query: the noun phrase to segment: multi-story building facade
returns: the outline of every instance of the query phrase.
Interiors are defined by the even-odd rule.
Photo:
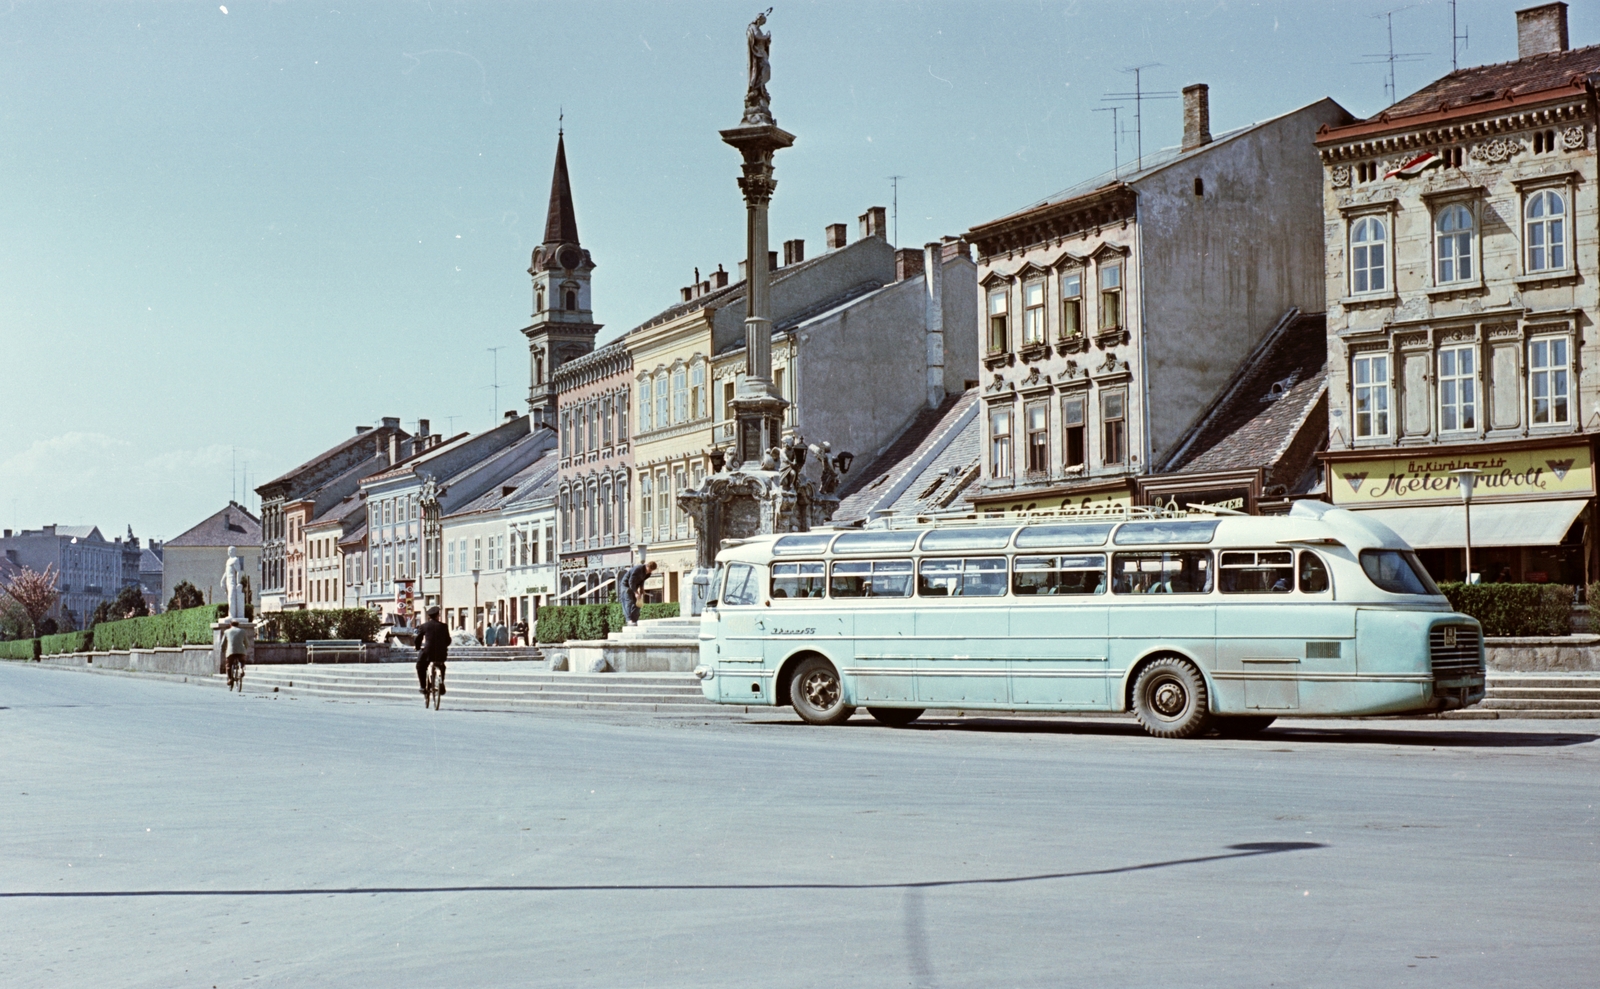
[[[259,573],[262,533],[261,523],[254,515],[235,502],[230,501],[228,505],[179,535],[165,541],[162,552],[162,607],[171,600],[178,584],[187,581],[200,592],[208,603],[225,600],[220,582],[231,546],[235,549],[246,574]],[[260,608],[259,595],[252,590],[255,608]]]
[[[351,494],[304,525],[304,541],[305,591],[303,597],[305,607],[312,609],[331,609],[347,607],[350,586],[356,582],[345,577],[350,561],[347,557],[343,542],[352,529],[365,522],[365,504],[358,494]]]
[[[1347,123],[1350,114],[1329,99],[1212,138],[1208,88],[1202,85],[1185,88],[1182,145],[1146,157],[1126,174],[1099,176],[1027,208],[972,229],[966,236],[977,248],[982,307],[975,324],[983,366],[984,471],[970,498],[981,511],[1013,511],[1134,502],[1137,479],[1160,463],[1216,398],[1257,342],[1292,309],[1315,313],[1322,308],[1320,169],[1312,142],[1319,127]]]
[[[565,363],[555,374],[559,406],[560,472],[557,488],[561,526],[560,591],[566,604],[607,599],[616,578],[632,564],[631,473],[632,356],[625,338]]]
[[[114,599],[123,587],[124,573],[123,545],[120,539],[106,540],[96,526],[47,525],[35,530],[5,531],[0,537],[0,555],[16,566],[24,566],[41,573],[49,567],[56,568],[60,598],[47,616],[76,628],[83,628],[100,602]]]
[[[506,499],[501,509],[509,547],[505,583],[512,610],[528,626],[524,644],[532,644],[539,608],[553,602],[559,591],[557,537],[557,489],[560,476],[558,454],[545,454],[521,486]]]
[[[1600,344],[1595,322],[1600,304],[1600,176],[1595,160],[1600,45],[1569,50],[1565,4],[1555,2],[1517,12],[1518,59],[1454,71],[1367,120],[1328,128],[1315,141],[1323,159],[1329,401],[1327,488],[1334,504],[1370,510],[1417,547],[1436,578],[1460,579],[1465,571],[1466,521],[1455,469],[1478,468],[1471,523],[1473,569],[1485,580],[1547,580],[1581,585],[1596,575],[1594,437],[1600,426],[1600,364],[1582,357]]]
[[[288,600],[289,565],[287,559],[289,530],[284,510],[289,503],[309,499],[312,504],[310,517],[315,517],[356,491],[362,478],[392,465],[409,450],[411,436],[400,428],[400,419],[386,416],[377,428],[358,426],[354,435],[281,476],[255,488],[261,504],[263,539],[258,577],[260,608],[265,611],[283,610]],[[426,433],[426,419],[419,423],[419,433]]]
[[[542,534],[531,530],[521,504],[552,481],[557,471],[556,451],[551,451],[441,519],[444,547],[443,596],[448,603],[447,625],[480,635],[484,627],[500,622],[512,628],[525,618],[531,622],[535,603],[525,584],[514,583],[517,577],[526,577],[530,558],[542,548],[534,541]]]

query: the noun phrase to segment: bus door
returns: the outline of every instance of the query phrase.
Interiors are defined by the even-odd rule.
[[[1207,550],[1143,550],[1113,552],[1111,562],[1111,596],[1108,626],[1111,673],[1119,678],[1141,657],[1153,651],[1167,649],[1182,653],[1209,669],[1215,660],[1216,615],[1212,553]]]
[[[733,562],[726,565],[718,606],[721,652],[718,658],[717,685],[720,700],[766,703],[771,696],[764,672],[764,654],[763,629],[769,610],[760,605],[763,568],[746,563]]]
[[[1303,710],[1317,699],[1313,682],[1320,674],[1336,694],[1345,692],[1329,675],[1355,672],[1351,640],[1354,634],[1353,610],[1332,603],[1327,568],[1313,551],[1300,551],[1298,568],[1294,549],[1277,548],[1256,550],[1221,550],[1218,556],[1217,654],[1215,671],[1216,709],[1229,714]]]
[[[1006,605],[1007,565],[1004,555],[922,559],[918,561],[916,631],[919,655],[916,664],[916,701],[933,705],[1008,705],[1009,609]]]
[[[915,700],[914,680],[917,652],[915,602],[911,595],[913,584],[913,562],[910,558],[863,560],[835,560],[831,565],[829,592],[832,608],[853,625],[854,657],[840,656],[845,664],[847,693],[853,705],[874,702],[907,702]]]
[[[1080,709],[1104,709],[1108,703],[1108,626],[1106,554],[1102,553],[1073,553],[1065,554],[1016,556],[1013,562],[1012,591],[1015,596],[1010,612],[1009,669],[1012,705],[1019,707],[1062,707]]]

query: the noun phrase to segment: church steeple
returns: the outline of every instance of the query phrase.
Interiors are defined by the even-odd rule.
[[[554,425],[557,396],[553,380],[555,372],[565,362],[593,351],[595,335],[602,326],[593,322],[590,294],[591,274],[596,264],[579,242],[576,216],[564,144],[564,132],[559,131],[544,240],[533,252],[528,273],[532,276],[534,310],[531,324],[522,330],[530,349],[530,386],[528,406],[535,418]]]

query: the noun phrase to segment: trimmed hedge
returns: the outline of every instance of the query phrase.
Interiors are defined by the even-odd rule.
[[[1555,584],[1466,584],[1453,581],[1439,586],[1455,610],[1470,615],[1481,623],[1486,637],[1565,636],[1570,634],[1570,613],[1574,592],[1572,586]]]
[[[76,631],[40,637],[40,655],[46,656],[89,651],[93,645],[93,631]]]
[[[213,635],[211,627],[223,605],[208,605],[199,607],[99,624],[92,631],[92,648],[97,651],[140,649],[181,646],[187,644],[211,644]]]
[[[11,640],[0,642],[0,659],[23,660],[33,660],[35,656],[35,649],[38,639],[27,639]]]
[[[538,609],[536,640],[541,643],[558,643],[570,640],[602,640],[611,632],[620,630],[625,626],[621,603],[603,604],[548,606]],[[645,603],[641,610],[641,620],[679,617],[680,607],[677,602],[665,603]]]
[[[260,616],[258,631],[258,641],[276,641],[297,643],[333,639],[373,641],[382,627],[382,617],[370,609],[295,610],[266,613]]]

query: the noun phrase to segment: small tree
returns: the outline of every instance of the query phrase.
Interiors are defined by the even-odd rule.
[[[139,586],[135,585],[128,585],[121,590],[111,608],[112,620],[118,620],[128,618],[149,616],[149,607]]]
[[[174,593],[167,605],[167,611],[180,610],[203,606],[205,602],[203,594],[189,582],[185,580],[180,582],[174,589]]]
[[[96,606],[90,620],[90,628],[102,623],[111,621],[121,617],[114,612],[115,602],[103,600]]]
[[[27,614],[17,602],[4,594],[0,594],[0,640],[14,640],[30,637],[31,622]]]
[[[58,634],[60,628],[56,620],[51,617],[45,617],[36,623],[34,627],[36,636],[45,636]]]
[[[55,633],[54,627],[47,633],[40,630],[40,623],[59,600],[60,594],[57,588],[59,573],[54,565],[48,565],[43,572],[35,571],[25,566],[0,579],[0,591],[19,606],[28,618],[30,636]]]

